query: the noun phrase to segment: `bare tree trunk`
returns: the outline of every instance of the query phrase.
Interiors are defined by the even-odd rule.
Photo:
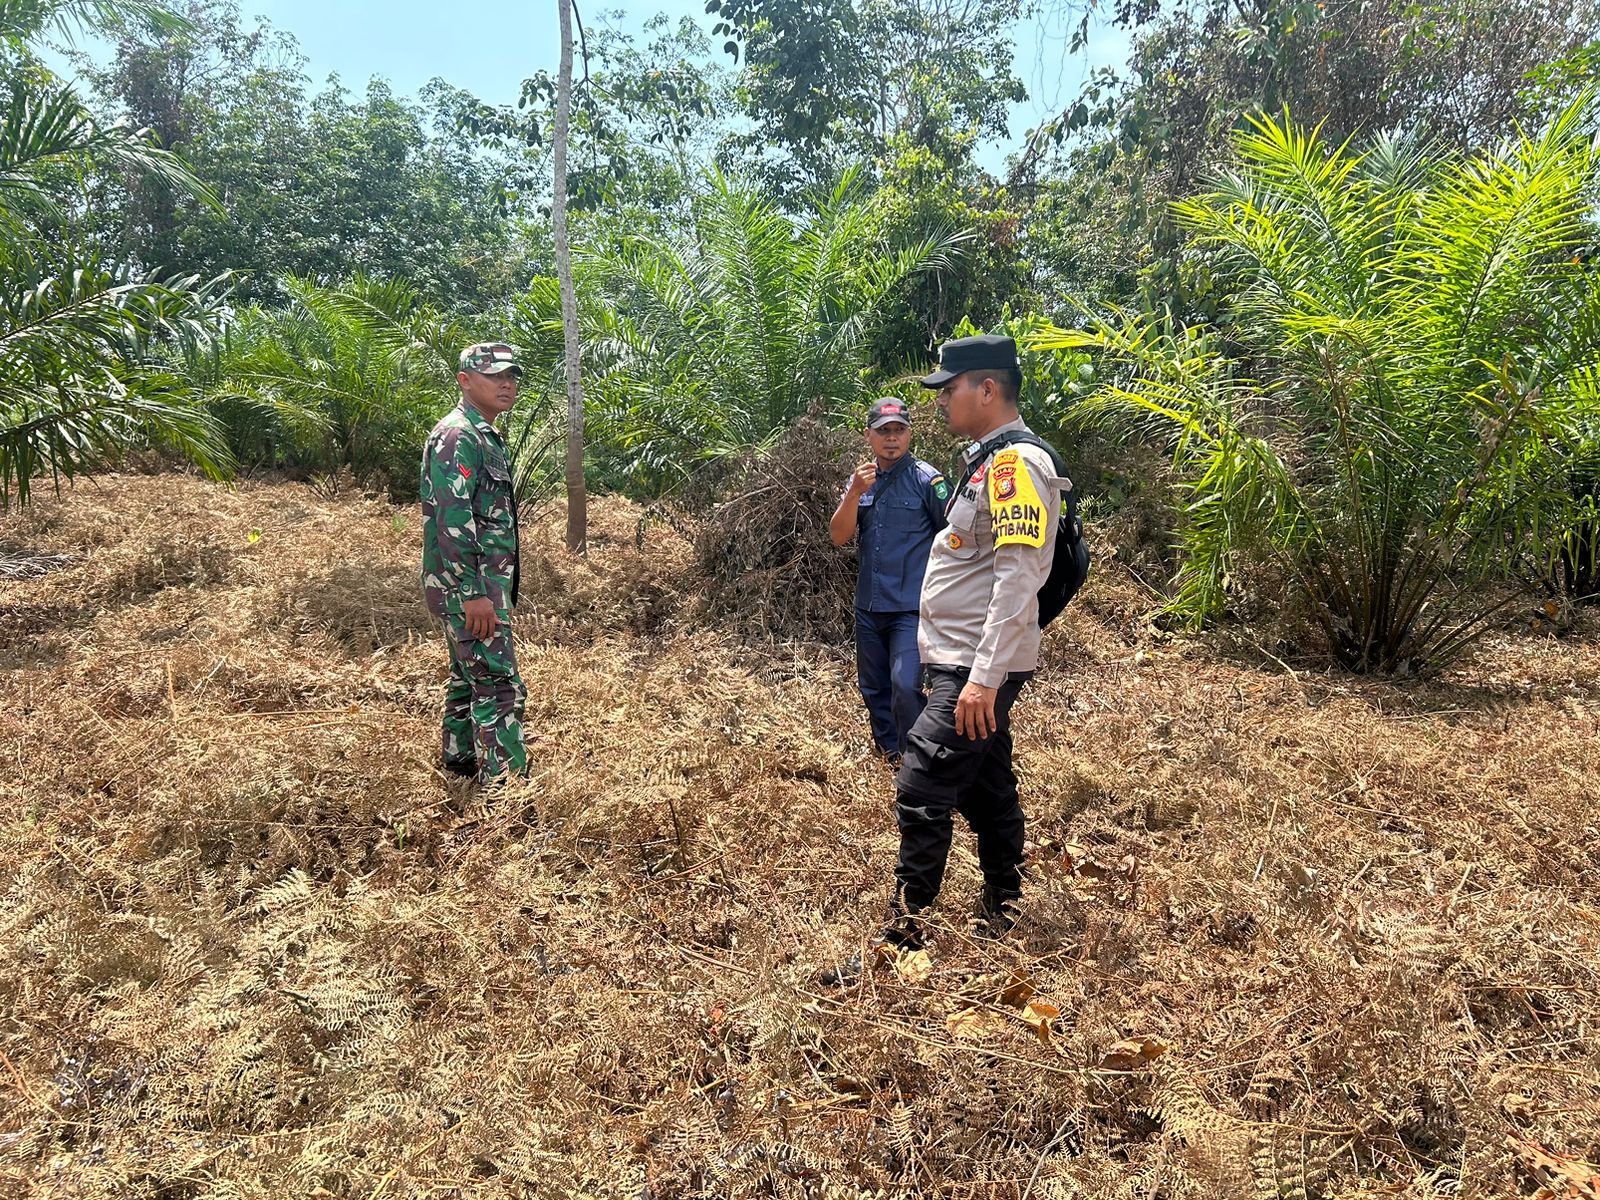
[[[566,538],[568,548],[580,552],[586,551],[586,495],[584,477],[584,411],[580,364],[580,349],[576,301],[566,216],[567,198],[567,153],[572,92],[573,58],[571,0],[558,0],[561,45],[554,141],[554,168],[552,220],[561,304],[568,409],[565,473],[568,508]]]

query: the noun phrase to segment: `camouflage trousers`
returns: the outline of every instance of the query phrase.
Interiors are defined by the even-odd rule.
[[[442,738],[443,757],[447,764],[466,765],[476,761],[479,781],[485,783],[508,774],[526,774],[523,722],[526,691],[518,672],[510,624],[502,621],[489,639],[479,640],[468,633],[463,616],[454,614],[444,617],[450,658],[450,675],[445,689]]]

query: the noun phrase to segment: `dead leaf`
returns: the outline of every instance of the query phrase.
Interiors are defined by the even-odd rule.
[[[1600,1200],[1600,1168],[1585,1161],[1561,1155],[1530,1139],[1508,1137],[1507,1142],[1519,1166],[1541,1186],[1538,1195],[1554,1200]]]
[[[1012,971],[1000,993],[1000,1000],[1004,1003],[1019,1007],[1029,1001],[1037,992],[1037,987],[1029,977],[1018,971]]]
[[[1131,1071],[1147,1064],[1163,1054],[1173,1049],[1173,1045],[1151,1035],[1137,1035],[1114,1042],[1101,1058],[1098,1069],[1109,1071]]]
[[[1501,1098],[1500,1105],[1503,1112],[1512,1119],[1524,1122],[1532,1119],[1536,1112],[1534,1098],[1522,1093],[1512,1092]]]
[[[928,979],[932,972],[932,961],[927,949],[901,950],[895,955],[893,966],[896,974],[905,982],[914,984],[923,982]]]
[[[1061,1016],[1059,1007],[1041,1002],[1029,1002],[1022,1008],[1022,1018],[1031,1025],[1042,1044],[1048,1045],[1051,1037],[1051,1022]]]
[[[1006,1031],[1006,1018],[991,1009],[980,1007],[973,1007],[959,1010],[948,1015],[946,1019],[946,1027],[951,1036],[963,1041],[980,1042],[991,1041]]]

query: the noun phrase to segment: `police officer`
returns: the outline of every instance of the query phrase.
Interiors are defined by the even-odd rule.
[[[494,422],[515,404],[521,370],[513,346],[484,342],[464,349],[459,360],[460,403],[436,425],[425,444],[421,472],[423,528],[422,581],[428,607],[445,625],[450,662],[443,712],[443,765],[448,771],[487,782],[527,771],[522,724],[526,692],[517,670],[509,613],[517,598],[519,557],[516,503],[505,442]]]
[[[884,938],[896,947],[920,946],[923,913],[940,891],[957,811],[975,831],[984,883],[982,902],[986,931],[998,935],[1011,926],[1010,905],[1020,896],[1024,821],[1012,765],[1011,708],[1037,665],[1040,637],[1037,592],[1050,573],[1062,490],[1071,482],[1056,474],[1050,454],[1034,445],[988,445],[999,434],[1027,429],[1017,412],[1021,375],[1015,343],[1008,337],[982,336],[952,340],[941,348],[939,369],[920,382],[937,393],[938,403],[952,432],[973,440],[961,457],[945,529],[935,537],[920,596],[919,649],[929,687],[926,707],[910,731],[897,781],[897,820],[901,834],[895,893]]]
[[[842,546],[859,531],[859,568],[855,602],[858,684],[867,708],[875,746],[892,764],[900,761],[906,735],[924,707],[917,644],[919,595],[933,537],[943,524],[949,485],[937,469],[910,454],[911,432],[906,404],[895,396],[877,399],[869,410],[865,436],[872,458],[856,468],[829,523],[833,544]]]

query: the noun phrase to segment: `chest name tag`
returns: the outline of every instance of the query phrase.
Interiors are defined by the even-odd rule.
[[[1044,546],[1046,510],[1025,463],[1017,451],[1008,449],[996,454],[988,473],[988,495],[996,547],[1013,544],[1040,547]]]

